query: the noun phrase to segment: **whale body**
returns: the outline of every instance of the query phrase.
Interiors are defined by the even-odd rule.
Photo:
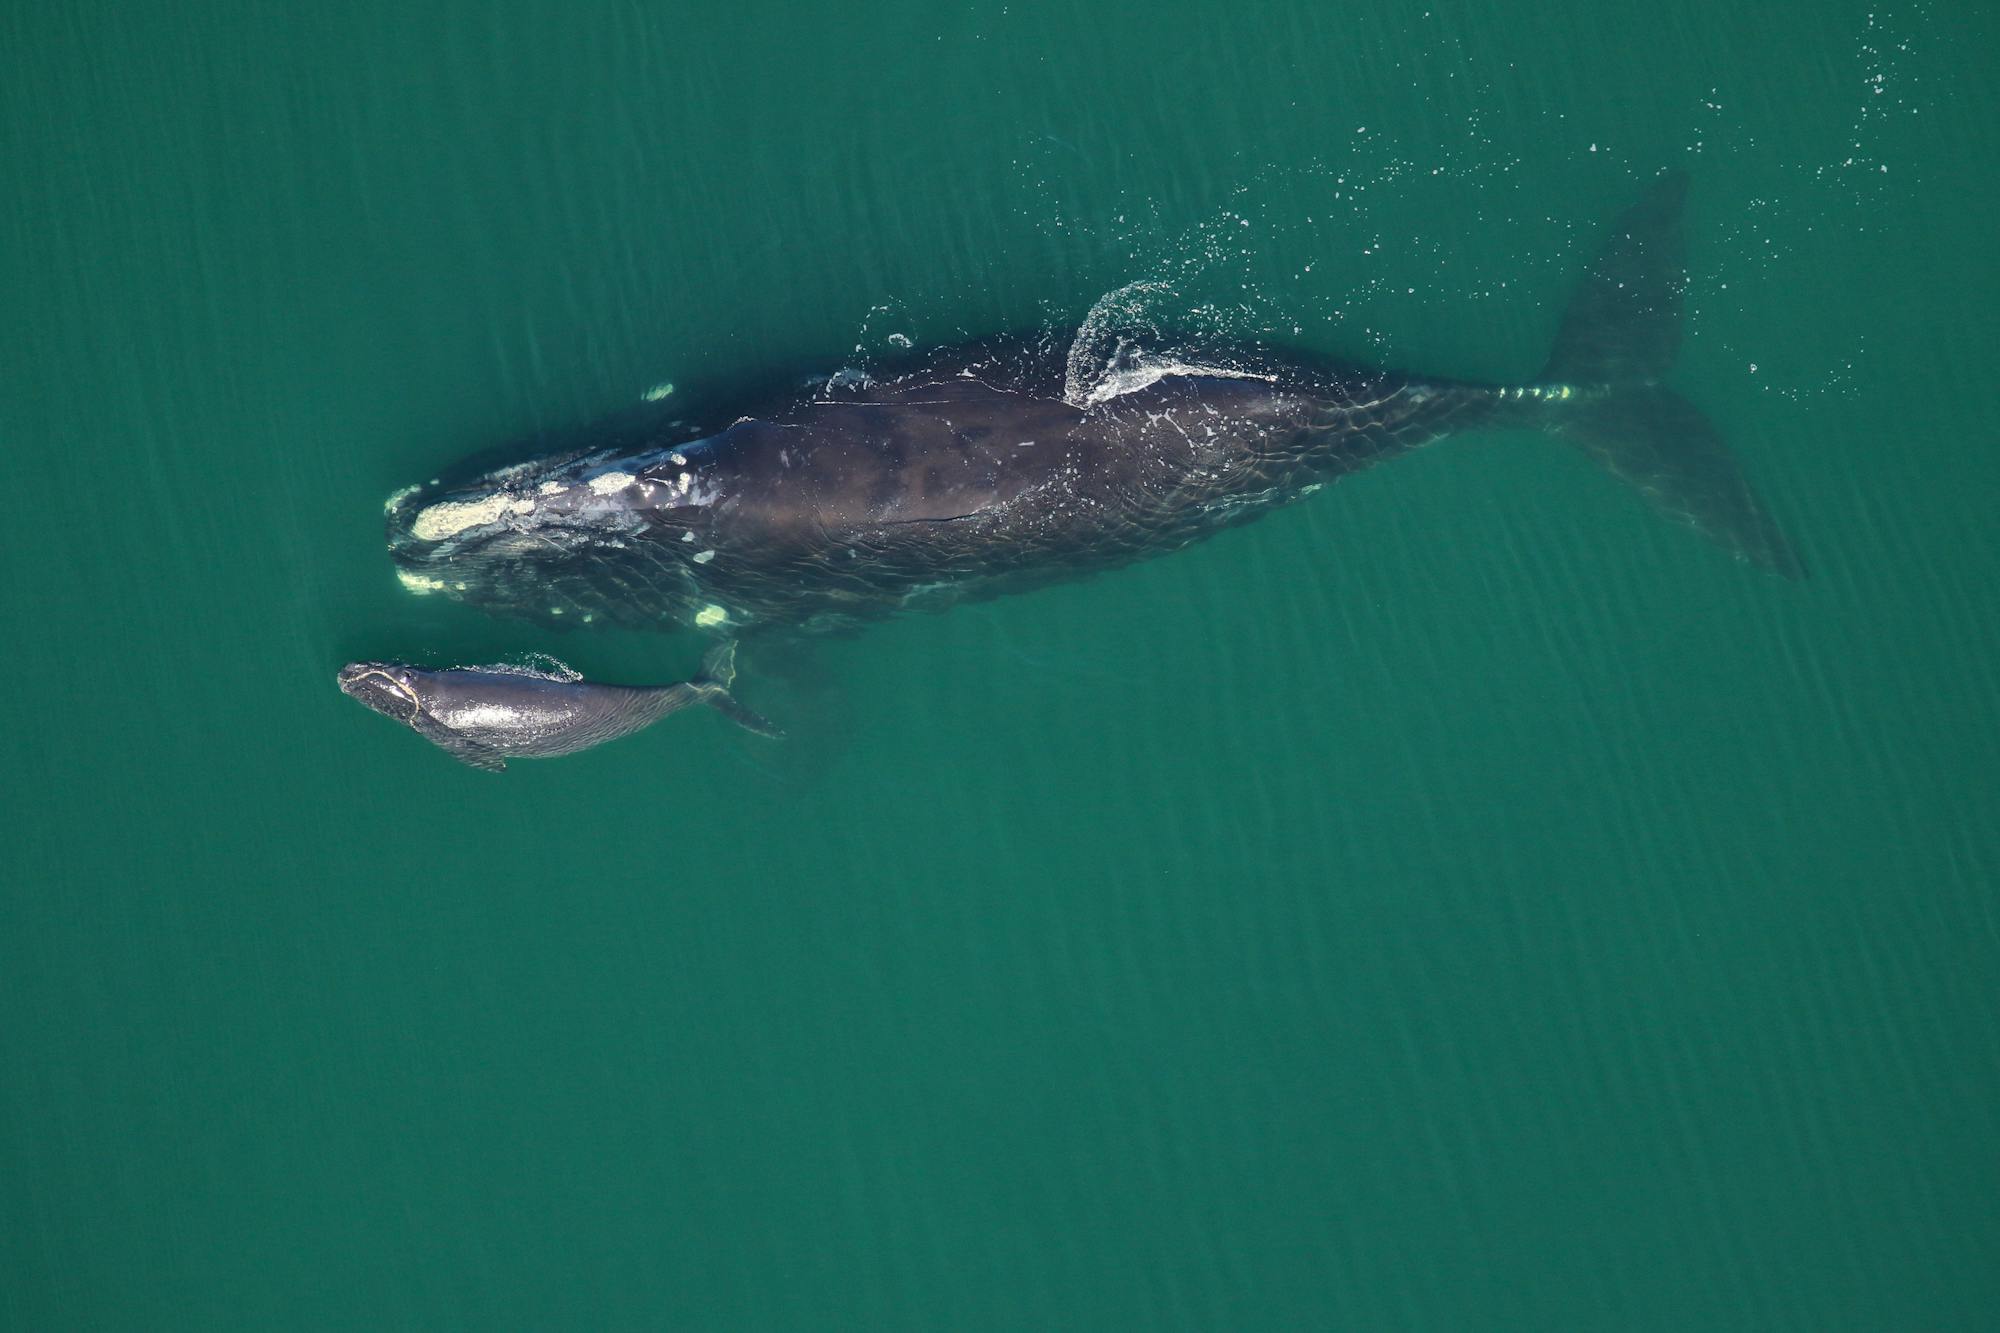
[[[1126,344],[1106,374],[1079,388],[1064,339],[1030,333],[938,348],[874,373],[842,372],[745,402],[716,418],[648,433],[614,429],[571,448],[404,492],[388,508],[388,544],[402,582],[492,611],[550,622],[688,627],[726,638],[765,628],[822,631],[1067,578],[1179,548],[1293,501],[1342,476],[1465,431],[1526,427],[1565,440],[1742,559],[1793,578],[1803,567],[1704,414],[1663,381],[1680,341],[1685,175],[1667,175],[1617,221],[1569,307],[1544,372],[1521,385],[1482,384],[1371,368],[1259,343]]]
[[[585,680],[572,671],[510,665],[430,669],[392,662],[355,662],[343,667],[336,678],[341,691],[371,709],[405,725],[463,763],[487,771],[501,771],[509,758],[547,758],[575,753],[639,731],[670,714],[696,704],[707,704],[753,732],[771,737],[777,734],[763,719],[738,704],[729,692],[735,673],[733,641],[727,641],[708,652],[699,677],[660,687],[624,686]]]

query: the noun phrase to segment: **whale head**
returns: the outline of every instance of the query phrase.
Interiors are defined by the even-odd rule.
[[[717,491],[705,468],[705,441],[632,451],[601,450],[554,455],[493,468],[467,468],[395,494],[385,507],[387,542],[396,577],[413,594],[437,593],[495,613],[523,616],[561,627],[599,618],[652,620],[688,597],[706,550],[694,535]],[[676,563],[691,566],[686,579],[671,572]]]
[[[359,662],[346,665],[338,672],[337,680],[340,690],[372,710],[405,724],[413,724],[421,714],[424,706],[418,688],[421,673],[414,668],[400,664],[375,662]]]

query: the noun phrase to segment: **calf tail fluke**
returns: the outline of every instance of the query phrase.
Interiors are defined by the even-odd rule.
[[[1544,427],[1581,449],[1611,473],[1636,487],[1663,513],[1687,523],[1744,559],[1791,578],[1803,577],[1803,566],[1787,539],[1763,507],[1714,426],[1693,403],[1660,382],[1679,352],[1686,269],[1683,209],[1689,180],[1683,171],[1661,177],[1642,199],[1619,217],[1567,309],[1537,397],[1549,405]]]

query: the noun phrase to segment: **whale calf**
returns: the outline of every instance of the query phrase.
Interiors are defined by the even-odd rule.
[[[337,674],[340,689],[366,706],[408,726],[462,762],[487,771],[503,770],[508,758],[551,757],[574,753],[635,732],[670,714],[698,703],[709,705],[758,735],[777,736],[770,724],[735,701],[729,690],[734,678],[734,643],[730,640],[709,651],[698,678],[662,687],[628,687],[588,681],[568,670],[554,671],[509,665],[430,670],[399,663],[361,662],[348,664]]]
[[[1466,431],[1533,430],[1564,440],[1741,559],[1793,578],[1804,568],[1702,411],[1664,381],[1680,343],[1686,174],[1664,174],[1615,223],[1567,309],[1543,371],[1524,383],[1484,384],[1363,367],[1256,342],[1125,341],[1109,365],[1079,376],[1066,338],[1029,333],[934,349],[870,374],[851,370],[781,387],[672,426],[608,424],[572,447],[408,489],[387,505],[387,544],[405,586],[552,625],[603,623],[691,629],[726,638],[763,630],[822,631],[1068,578],[1180,548],[1290,502],[1350,473]]]

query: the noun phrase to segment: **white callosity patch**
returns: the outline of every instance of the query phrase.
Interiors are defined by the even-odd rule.
[[[655,488],[664,493],[660,500],[666,505],[674,507],[707,505],[716,498],[716,488],[705,478],[692,471],[680,471],[669,477],[662,477],[656,480],[648,479],[641,483],[649,500],[655,498]]]
[[[725,624],[729,619],[727,610],[719,604],[710,603],[702,607],[693,619],[697,626],[707,628]]]
[[[477,500],[442,501],[427,507],[417,515],[411,526],[411,534],[424,541],[441,541],[469,528],[494,522],[506,513],[524,514],[533,510],[535,502],[528,498],[515,498],[501,492]]]
[[[637,479],[632,473],[614,470],[589,478],[588,484],[593,494],[600,496],[612,495],[634,484]]]
[[[396,577],[408,591],[422,595],[446,589],[446,583],[442,580],[416,573],[407,569],[397,568]]]
[[[691,558],[695,564],[707,564],[715,558],[716,552],[711,549],[707,549],[694,554]]]
[[[390,495],[384,503],[384,514],[391,514],[406,500],[421,489],[418,485],[411,485],[400,489]]]

